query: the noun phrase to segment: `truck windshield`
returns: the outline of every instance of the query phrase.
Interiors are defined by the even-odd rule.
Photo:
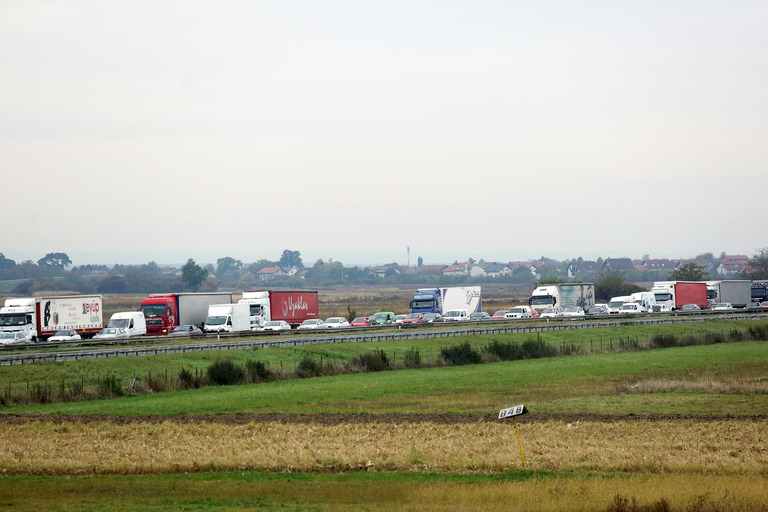
[[[553,305],[555,303],[554,298],[550,295],[545,295],[543,296],[535,296],[531,297],[530,304],[534,306]]]
[[[664,302],[669,301],[673,298],[672,297],[670,293],[656,293],[654,294],[656,302]]]
[[[225,316],[211,316],[206,318],[205,324],[210,326],[215,325],[224,325],[226,322],[227,317]]]
[[[0,326],[22,326],[26,324],[26,314],[7,314],[0,316]]]
[[[261,316],[261,305],[259,304],[250,304],[250,316]]]
[[[618,301],[612,301],[609,303],[609,307],[612,308],[620,308],[624,303],[623,299]]]
[[[147,304],[141,306],[141,310],[145,317],[149,318],[160,317],[166,317],[166,304]]]
[[[129,327],[130,319],[110,319],[110,320],[107,327],[112,328],[127,328]]]
[[[411,301],[410,305],[411,309],[432,309],[436,307],[436,302],[433,298],[428,300],[415,300]]]

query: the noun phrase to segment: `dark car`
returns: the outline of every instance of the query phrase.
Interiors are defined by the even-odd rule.
[[[197,326],[188,324],[184,324],[178,326],[171,331],[170,336],[194,336],[201,335],[204,333]]]
[[[486,312],[474,312],[476,313],[471,313],[469,317],[471,321],[475,321],[490,320],[491,318],[490,314]]]
[[[689,312],[700,311],[701,309],[699,305],[691,303],[693,304],[686,304],[682,306],[681,310],[684,311]]]
[[[424,317],[425,317],[427,323],[443,322],[442,314],[438,313],[424,313]]]

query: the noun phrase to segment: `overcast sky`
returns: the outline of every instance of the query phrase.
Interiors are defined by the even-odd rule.
[[[0,0],[0,165],[2,169],[2,252],[9,258],[36,260],[49,252],[67,252],[76,263],[184,262],[190,256],[206,263],[230,255],[249,261],[278,258],[284,249],[299,250],[308,264],[320,257],[352,263],[401,262],[422,256],[428,264],[469,258],[508,261],[540,257],[691,257],[704,251],[748,254],[767,245],[765,219],[768,147],[768,4],[764,1],[415,1],[84,1]]]

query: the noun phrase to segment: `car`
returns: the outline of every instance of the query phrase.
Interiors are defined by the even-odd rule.
[[[635,302],[626,302],[620,306],[618,313],[621,314],[636,314],[648,312],[645,307]]]
[[[470,320],[473,321],[480,321],[489,320],[491,319],[491,315],[489,313],[485,312],[476,312],[470,314]]]
[[[494,312],[494,313],[491,317],[491,319],[495,320],[499,320],[504,319],[506,314],[507,314],[508,310],[501,310]]]
[[[395,323],[398,324],[403,322],[403,320],[408,316],[405,314],[399,314],[395,316]]]
[[[356,327],[361,327],[368,326],[369,324],[369,317],[365,316],[360,316],[362,317],[355,317],[350,324],[351,326]]]
[[[174,328],[169,334],[169,336],[198,336],[203,335],[203,331],[194,325],[188,324],[183,324]]]
[[[389,325],[394,323],[396,315],[392,312],[384,311],[383,312],[379,312],[370,317],[369,321],[370,325]]]
[[[768,310],[768,301],[764,301],[760,303],[760,306],[762,310]]]
[[[590,308],[585,314],[589,316],[600,315],[604,315],[609,314],[609,310],[607,304],[597,304]]]
[[[514,306],[508,310],[504,317],[508,319],[523,318],[532,318],[532,311],[530,307],[526,305],[521,305],[519,306]]]
[[[469,321],[469,315],[467,311],[462,309],[458,309],[454,310],[449,310],[444,313],[443,318],[443,322],[458,322]]]
[[[585,315],[584,309],[578,306],[576,307],[569,307],[564,309],[561,316],[566,317],[584,317]]]
[[[345,328],[350,327],[349,321],[344,317],[331,317],[327,319],[326,318],[325,322],[328,328]]]
[[[55,333],[49,339],[48,337],[48,341],[66,341],[81,340],[82,338],[80,334],[73,330],[60,330]]]
[[[297,329],[302,330],[325,329],[328,327],[322,319],[307,319],[300,324]]]
[[[744,308],[745,312],[758,312],[762,310],[761,303],[757,302],[750,302],[746,304]]]
[[[274,321],[267,321],[264,325],[260,330],[265,331],[290,331],[292,326],[283,320],[276,320]]]
[[[548,307],[543,310],[542,311],[539,316],[541,318],[547,318],[558,317],[562,316],[563,311],[560,306],[555,306],[553,307]]]
[[[689,303],[691,304],[686,304],[682,306],[681,310],[687,312],[701,311],[701,307],[694,303]]]
[[[712,306],[712,310],[715,311],[733,311],[734,309],[731,303],[717,303]]]
[[[443,319],[442,314],[438,313],[424,313],[424,317],[427,323],[430,323],[443,322]]]
[[[427,321],[424,313],[412,313],[405,316],[407,317],[402,321],[402,325],[420,324],[428,322]]]
[[[18,332],[0,332],[0,345],[12,344],[21,343],[25,343],[29,341],[24,333]]]
[[[104,339],[125,338],[129,337],[128,333],[125,329],[121,328],[108,327],[103,329],[98,333],[94,337],[94,339]]]

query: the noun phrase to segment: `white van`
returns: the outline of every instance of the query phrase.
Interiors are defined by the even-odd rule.
[[[131,311],[129,312],[122,312],[114,313],[110,319],[107,327],[112,328],[121,328],[125,330],[130,337],[135,336],[142,336],[147,334],[145,315],[140,311]]]
[[[619,297],[614,297],[610,299],[608,306],[608,313],[613,314],[617,314],[624,303],[629,302],[634,302],[631,296],[617,296]]]
[[[467,310],[461,309],[456,309],[454,310],[450,310],[445,312],[443,316],[443,322],[460,321],[469,321],[469,315]]]

